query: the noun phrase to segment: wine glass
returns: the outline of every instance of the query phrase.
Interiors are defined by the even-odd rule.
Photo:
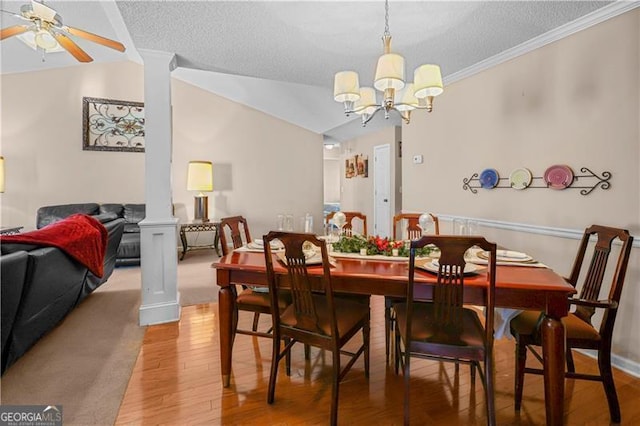
[[[334,214],[333,219],[335,225],[338,226],[339,230],[340,230],[340,234],[342,234],[342,229],[346,222],[346,217],[344,213],[340,211],[339,211]]]
[[[422,229],[422,235],[425,235],[431,233],[434,223],[432,216],[428,213],[424,213],[420,215],[418,220],[420,228]]]

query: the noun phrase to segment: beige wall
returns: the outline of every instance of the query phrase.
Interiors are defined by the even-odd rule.
[[[91,64],[43,72],[2,75],[1,152],[6,162],[6,191],[2,196],[2,226],[23,225],[27,229],[34,229],[36,209],[44,205],[83,202],[144,202],[144,154],[136,153],[82,151],[82,96],[137,101],[143,101],[143,67],[126,62],[114,64]],[[189,160],[211,160],[214,164],[214,192],[209,194],[209,218],[238,214],[245,215],[250,221],[253,236],[257,238],[274,226],[276,214],[282,210],[300,217],[307,211],[315,215],[317,230],[321,231],[322,205],[322,153],[322,137],[318,135],[174,79],[172,84],[173,132],[172,186],[176,215],[183,222],[193,216],[193,193],[186,191],[186,168]]]
[[[495,225],[481,227],[483,233],[500,244],[530,253],[563,274],[569,273],[578,243],[575,239],[548,235],[563,229],[580,232],[590,224],[597,223],[626,228],[640,237],[640,10],[636,9],[586,30],[448,86],[443,95],[436,100],[433,114],[414,114],[412,124],[403,127],[403,210],[432,211],[444,215],[462,216],[495,221],[512,226],[514,230],[499,229]],[[462,189],[463,179],[490,167],[497,169],[503,178],[517,167],[528,167],[535,176],[542,176],[546,168],[554,164],[568,164],[577,174],[583,166],[595,172],[611,171],[611,190],[596,189],[588,196],[580,195],[579,190],[528,189],[521,191],[509,189],[479,190],[476,195]],[[640,333],[632,325],[640,324],[640,250],[635,247],[617,322],[614,351],[640,373]],[[410,159],[417,154],[424,154],[425,164],[411,164]],[[450,224],[444,222],[443,233],[451,230]]]

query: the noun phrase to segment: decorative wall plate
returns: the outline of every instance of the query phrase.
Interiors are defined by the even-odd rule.
[[[512,171],[510,175],[510,184],[513,189],[521,190],[527,188],[531,184],[532,180],[532,175],[530,171],[526,168],[519,168]]]
[[[544,180],[549,188],[560,190],[564,189],[568,187],[573,183],[574,175],[572,170],[569,166],[565,165],[555,165],[548,167],[544,174]]]
[[[479,176],[479,181],[482,188],[489,189],[496,187],[499,181],[499,175],[496,169],[489,168],[482,171]]]

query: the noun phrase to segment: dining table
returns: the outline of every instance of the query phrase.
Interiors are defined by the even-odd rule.
[[[496,274],[495,306],[504,308],[538,310],[543,313],[540,330],[542,339],[546,425],[559,425],[563,424],[565,344],[565,329],[560,319],[568,314],[568,297],[576,291],[564,278],[550,268],[542,267],[510,266],[498,265]],[[267,286],[267,278],[264,253],[252,250],[246,251],[238,250],[230,253],[212,264],[216,271],[217,284],[219,288],[218,304],[219,308],[220,358],[223,387],[229,387],[232,366],[234,305],[236,292],[232,289],[233,285]],[[334,255],[330,271],[333,290],[342,293],[405,297],[408,280],[408,259],[391,261],[365,256],[338,257]],[[464,303],[482,305],[486,295],[487,282],[485,272],[465,276]],[[416,285],[414,291],[417,297],[430,298],[436,279],[436,275],[425,270],[416,269]],[[288,272],[283,265],[274,259],[275,273],[284,275]],[[308,274],[320,277],[323,269],[319,266],[310,266]]]

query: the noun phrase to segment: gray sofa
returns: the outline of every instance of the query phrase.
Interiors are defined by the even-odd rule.
[[[108,239],[103,264],[103,275],[99,277],[59,248],[26,243],[7,242],[3,239],[0,249],[1,298],[2,344],[1,372],[2,373],[42,337],[57,325],[71,311],[99,286],[105,283],[112,273],[115,265],[116,253],[124,228],[124,218],[116,218],[103,223]]]
[[[36,225],[38,229],[51,223],[74,214],[79,213],[90,215],[95,217],[105,225],[111,221],[120,218],[124,219],[124,231],[118,247],[114,261],[116,266],[140,265],[140,229],[138,224],[145,216],[145,204],[129,204],[107,203],[102,204],[92,203],[82,203],[80,204],[73,204],[45,206],[38,209]]]

